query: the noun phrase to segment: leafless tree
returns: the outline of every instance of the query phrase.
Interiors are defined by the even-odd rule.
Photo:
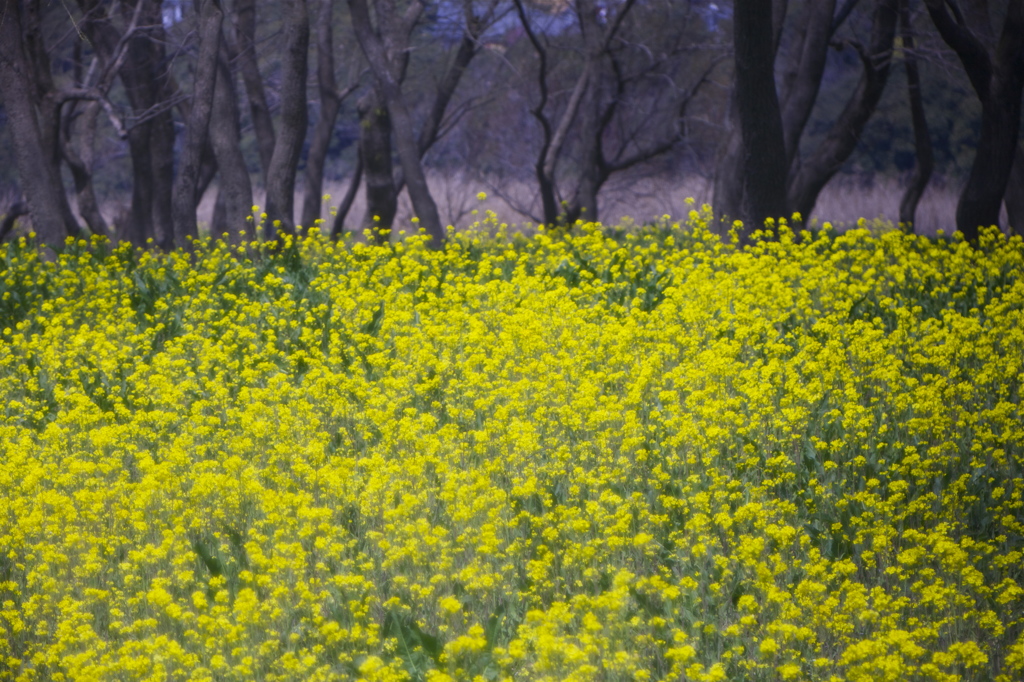
[[[201,0],[197,2],[198,16],[198,53],[193,93],[186,129],[185,143],[174,187],[173,206],[174,246],[183,247],[188,245],[188,239],[198,238],[198,228],[196,215],[197,199],[196,192],[199,180],[202,145],[208,134],[218,71],[217,66],[223,14],[218,0]]]
[[[435,248],[443,246],[445,235],[434,200],[427,186],[421,160],[446,130],[446,115],[459,84],[470,63],[479,51],[481,34],[496,18],[500,2],[493,0],[482,3],[478,12],[473,0],[462,0],[461,36],[456,46],[444,57],[447,63],[430,94],[424,118],[418,126],[401,90],[409,65],[412,34],[423,13],[424,3],[414,0],[401,13],[393,2],[374,2],[376,26],[370,23],[369,4],[351,1],[353,27],[374,76],[374,86],[360,100],[357,107],[360,123],[359,157],[349,188],[338,208],[332,233],[340,234],[360,181],[366,181],[367,213],[366,226],[372,228],[378,242],[386,240],[397,210],[398,196],[406,186],[416,214]],[[392,139],[398,152],[400,169],[392,167]]]
[[[670,34],[670,40],[659,45],[650,37],[650,25],[638,24],[627,31],[639,5],[631,0],[612,5],[583,0],[568,4],[578,31],[571,37],[543,28],[546,12],[521,0],[515,0],[516,12],[535,57],[536,83],[536,96],[529,112],[539,125],[541,136],[533,168],[540,200],[541,215],[534,215],[527,206],[519,209],[540,223],[569,225],[581,218],[598,220],[598,199],[601,189],[613,174],[631,169],[668,152],[681,140],[681,127],[687,108],[724,54],[703,62],[687,87],[675,85],[681,74],[674,68],[689,45],[682,29]],[[558,53],[575,55],[560,62],[572,65],[574,76],[565,86],[566,98],[557,97],[553,84]],[[670,94],[671,104],[659,107],[656,99],[645,97],[652,91]],[[561,172],[558,167],[571,165],[572,172]]]
[[[885,88],[890,70],[898,15],[898,0],[876,0],[872,12],[870,42],[866,46],[852,40],[846,43],[858,52],[862,67],[861,77],[840,114],[821,143],[804,158],[794,157],[790,165],[787,196],[789,209],[806,216],[810,215],[821,191],[853,153],[863,131],[874,112]]]
[[[259,68],[256,43],[256,0],[234,0],[231,17],[233,28],[227,35],[231,62],[237,61],[243,80],[250,107],[250,113],[255,134],[259,156],[265,183],[275,145],[275,133],[262,76]]]
[[[217,67],[217,74],[209,130],[209,138],[217,163],[219,178],[219,188],[211,225],[212,234],[218,236],[227,234],[230,241],[235,242],[239,240],[245,216],[249,215],[253,201],[252,183],[242,151],[239,124],[239,110],[233,75],[229,66],[227,47],[222,40]]]
[[[349,0],[354,31],[373,74],[379,95],[387,109],[395,137],[396,146],[412,204],[422,227],[430,237],[432,248],[442,248],[445,242],[446,235],[424,173],[410,112],[401,90],[401,66],[398,62],[406,59],[388,48],[399,42],[404,42],[423,7],[422,1],[414,1],[400,21],[392,4],[383,0],[378,1],[378,27],[372,25],[367,0]]]
[[[958,204],[956,226],[968,240],[976,241],[980,227],[998,224],[1000,206],[1007,188],[1018,147],[1017,141],[1020,124],[1022,91],[1024,87],[1024,0],[1010,0],[1005,10],[1002,31],[997,42],[994,34],[987,0],[968,0],[962,12],[957,3],[947,3],[940,0],[924,0],[930,15],[944,41],[956,52],[982,105],[981,129],[974,163]]]
[[[903,54],[908,86],[908,92],[915,143],[915,165],[910,181],[902,198],[899,209],[899,224],[903,230],[913,232],[917,206],[933,172],[934,162],[932,146],[926,118],[916,54],[914,34],[910,15],[909,0],[900,0],[900,24]]]
[[[774,6],[776,26],[780,15],[794,14],[791,29],[778,30],[774,62],[783,59],[777,89],[781,110],[786,170],[785,210],[809,216],[823,187],[832,179],[855,149],[860,136],[875,110],[888,79],[898,15],[898,0],[874,0],[871,18],[871,37],[867,46],[853,40],[837,40],[837,32],[854,10],[858,0],[847,0],[840,6],[833,0],[805,2],[798,6],[776,0]],[[862,63],[862,73],[844,108],[821,143],[805,155],[801,154],[801,140],[819,92],[829,46],[855,49]],[[714,203],[717,214],[729,220],[743,213],[745,156],[741,139],[735,130],[727,137],[716,173]],[[736,101],[742,97],[737,82]]]
[[[45,47],[39,43],[39,37],[18,0],[4,0],[0,16],[0,90],[3,96],[12,131],[17,164],[35,230],[42,242],[54,246],[60,245],[68,234],[77,234],[79,227],[72,213],[60,178],[56,145],[59,128],[60,94],[52,84]],[[29,12],[38,12],[38,3],[29,3]]]
[[[320,217],[324,167],[330,142],[342,103],[358,86],[357,78],[343,90],[338,89],[335,76],[333,29],[333,0],[319,0],[317,4],[316,38],[317,52],[317,76],[320,110],[309,143],[305,174],[305,189],[300,224],[309,230]]]
[[[284,39],[284,56],[282,61],[281,90],[281,114],[273,151],[267,173],[267,209],[271,237],[276,231],[294,232],[294,194],[297,169],[308,126],[306,90],[310,26],[306,0],[288,0],[282,4]]]

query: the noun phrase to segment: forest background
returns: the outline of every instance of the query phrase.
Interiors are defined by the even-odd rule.
[[[688,195],[714,206],[725,230],[733,218],[748,217],[736,77],[732,2],[645,0],[454,0],[404,2],[391,0],[71,1],[7,0],[3,3],[0,128],[0,231],[29,230],[34,191],[39,235],[53,244],[84,230],[171,249],[206,230],[235,239],[266,212],[266,232],[322,223],[335,236],[400,225],[435,210],[440,225],[465,225],[484,191],[501,217],[530,224],[683,215]],[[978,84],[1023,63],[1017,0],[922,2],[911,0],[774,0],[770,27],[774,77],[783,128],[786,161],[773,174],[784,176],[788,210],[841,223],[875,217],[912,224],[919,233],[952,232],[960,192],[975,166],[999,166],[979,159],[987,88]],[[1024,224],[1024,152],[1013,139],[1016,158],[998,217],[1002,226]],[[988,102],[1019,126],[1020,84],[1012,82],[1002,104]]]

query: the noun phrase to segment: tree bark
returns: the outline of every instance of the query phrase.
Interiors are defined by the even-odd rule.
[[[267,212],[270,223],[269,236],[273,236],[278,230],[294,234],[294,193],[297,168],[308,126],[306,91],[309,37],[310,32],[308,11],[306,0],[288,0],[284,5],[284,30],[285,52],[282,62],[281,114],[277,136],[267,175]]]
[[[162,248],[173,249],[172,199],[175,133],[171,109],[167,102],[170,93],[160,7],[158,0],[143,0],[139,24],[148,28],[133,34],[127,40],[127,56],[119,72],[134,116],[128,131],[128,139],[133,168],[133,193],[129,225],[123,227],[120,234],[140,246],[153,237]],[[108,20],[98,20],[106,27],[113,28]],[[125,15],[132,10],[128,7],[123,7]]]
[[[219,170],[219,186],[211,232],[215,237],[226,234],[229,242],[237,244],[240,240],[240,231],[246,227],[245,218],[252,211],[253,197],[251,181],[246,163],[240,146],[239,111],[234,81],[227,59],[227,51],[222,47],[218,61],[218,69],[209,129],[209,137]]]
[[[79,228],[70,209],[56,165],[52,163],[44,148],[43,139],[35,109],[36,96],[33,65],[26,53],[23,38],[21,11],[17,0],[4,0],[0,8],[0,69],[0,88],[10,124],[15,157],[22,188],[27,198],[34,229],[42,242],[53,247],[62,245],[66,235],[77,234]]]
[[[75,128],[79,130],[73,141],[71,131],[64,135],[62,141],[62,155],[71,172],[75,187],[79,212],[93,234],[108,235],[109,228],[99,209],[92,179],[96,131],[100,106],[99,101],[89,101],[85,106],[83,111],[77,118]]]
[[[1000,207],[1008,185],[1017,149],[1021,110],[1021,96],[1024,89],[1024,0],[1010,0],[1006,9],[1002,33],[992,55],[983,41],[967,24],[951,16],[945,4],[937,0],[926,0],[926,6],[942,38],[957,54],[982,104],[981,131],[974,162],[957,207],[957,227],[968,241],[976,242],[981,226],[998,225]],[[974,24],[981,23],[980,32],[988,26],[987,21],[980,23],[976,12]]]
[[[821,191],[855,149],[865,126],[874,112],[886,84],[890,69],[898,12],[898,0],[877,0],[873,14],[871,42],[866,49],[858,47],[864,70],[858,85],[840,116],[818,148],[795,169],[789,180],[788,203],[790,208],[805,217],[811,214]]]
[[[831,28],[836,0],[819,0],[809,4],[805,9],[801,46],[793,62],[791,75],[782,86],[781,112],[786,152],[787,168],[791,166],[797,155],[799,143],[816,100],[823,76],[829,44],[832,35]]]
[[[176,247],[187,247],[190,240],[199,237],[196,214],[197,192],[203,142],[208,133],[217,77],[217,64],[222,20],[223,16],[218,0],[201,0],[198,21],[199,40],[192,101],[185,133],[185,141],[178,174],[174,187],[172,214],[174,227],[174,243]]]
[[[313,227],[316,220],[320,218],[322,203],[323,172],[328,148],[333,135],[335,123],[341,106],[341,98],[338,91],[334,74],[332,20],[333,0],[319,0],[319,7],[317,29],[317,74],[319,90],[320,108],[319,116],[313,130],[306,162],[305,177],[305,191],[300,224],[307,230]]]
[[[904,58],[916,151],[915,165],[910,181],[901,201],[899,211],[899,222],[901,229],[912,234],[914,229],[916,209],[933,172],[934,162],[932,146],[922,97],[919,73],[915,51],[915,42],[911,24],[908,0],[900,0],[900,21]]]
[[[748,230],[761,228],[768,218],[778,218],[787,215],[785,182],[786,172],[786,159],[781,116],[774,78],[772,35],[763,29],[772,22],[772,5],[770,0],[736,0],[734,7],[734,41],[736,72],[736,94],[744,150],[742,163],[746,201],[742,213]]]
[[[582,105],[579,126],[581,149],[581,162],[578,186],[566,216],[566,224],[573,224],[578,220],[589,222],[599,220],[598,193],[605,180],[601,152],[601,117],[599,92],[595,83],[589,88]]]
[[[728,233],[734,220],[741,219],[743,196],[743,149],[738,112],[735,100],[735,89],[733,89],[726,116],[726,131],[715,166],[712,201],[715,213],[716,231],[723,237]]]
[[[437,208],[429,189],[422,167],[412,119],[403,97],[397,72],[393,68],[380,35],[373,30],[366,0],[349,0],[353,26],[358,40],[386,104],[395,134],[395,141],[413,208],[422,227],[430,237],[430,247],[437,249],[443,248],[446,240],[445,230],[441,224]]]
[[[1004,199],[1008,217],[1008,224],[1013,234],[1024,235],[1024,144],[1019,142]]]
[[[275,132],[256,55],[255,35],[256,15],[255,0],[237,0],[234,4],[233,20],[235,39],[232,48],[232,62],[237,58],[249,104],[265,186],[275,145]]]
[[[364,226],[372,231],[374,241],[379,244],[387,243],[397,209],[397,193],[393,178],[391,135],[392,130],[389,115],[381,95],[374,89],[361,98],[357,106],[360,124],[359,155],[365,177],[367,206]]]

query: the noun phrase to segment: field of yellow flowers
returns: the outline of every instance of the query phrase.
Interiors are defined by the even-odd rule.
[[[202,242],[192,253],[154,254],[98,241],[73,243],[48,259],[22,238],[0,252],[0,680],[998,680],[1024,680],[1024,244],[991,231],[977,245],[859,229],[842,234],[788,230],[741,250],[709,234],[706,207],[683,222],[616,230],[585,224],[566,234],[509,235],[493,215],[436,253],[414,235],[389,248],[306,237],[269,246]]]

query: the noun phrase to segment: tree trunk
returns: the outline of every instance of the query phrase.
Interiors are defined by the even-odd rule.
[[[742,166],[746,199],[742,213],[748,230],[762,228],[767,218],[778,218],[787,215],[785,184],[786,159],[781,116],[774,80],[772,35],[763,29],[772,23],[772,4],[770,0],[736,0],[734,7],[734,41],[736,72],[736,95],[744,149]]]
[[[1024,235],[1024,144],[1018,143],[1014,164],[1012,168],[1004,199],[1007,211],[1009,226],[1013,234]]]
[[[715,213],[715,225],[720,236],[725,237],[731,228],[733,221],[741,219],[743,199],[743,175],[742,170],[743,154],[742,135],[740,131],[739,117],[735,99],[735,89],[733,89],[727,113],[725,138],[718,155],[715,167],[712,202]]]
[[[132,164],[133,191],[129,225],[118,226],[119,237],[126,238],[141,247],[151,237],[164,249],[173,248],[172,199],[175,131],[170,107],[167,103],[170,91],[164,44],[166,40],[162,27],[162,19],[159,2],[155,0],[144,0],[138,25],[150,27],[135,33],[127,41],[127,56],[119,72],[134,116],[128,128],[128,141]],[[120,36],[107,36],[111,32],[118,33],[106,18],[85,23],[99,39],[94,41],[99,49],[112,49]],[[122,10],[127,16],[134,11],[125,5]],[[101,17],[102,9],[92,8]]]
[[[942,0],[926,0],[927,8],[942,38],[957,54],[981,102],[982,114],[980,136],[972,169],[959,201],[957,211],[957,227],[968,241],[976,242],[981,226],[998,225],[999,211],[1010,177],[1017,149],[1021,110],[1021,98],[1024,87],[1024,0],[1010,0],[1006,9],[1002,33],[992,55],[984,41],[966,25],[953,18]],[[985,20],[977,31],[984,33],[988,25]],[[980,23],[976,13],[973,22]]]
[[[233,22],[235,27],[235,39],[233,48],[232,61],[237,57],[249,104],[265,186],[275,145],[275,132],[256,55],[255,34],[256,17],[255,0],[237,0],[234,4]]]
[[[234,82],[227,58],[227,51],[222,48],[220,52],[215,90],[209,130],[209,137],[219,169],[219,182],[218,195],[211,227],[211,234],[218,237],[226,234],[229,242],[237,244],[240,240],[240,231],[246,227],[245,217],[251,214],[253,201],[251,180],[240,145],[239,112]]]
[[[441,124],[456,89],[471,61],[477,53],[479,27],[467,25],[459,46],[451,63],[438,84],[431,110],[420,132],[418,143],[421,157],[423,156],[437,140]],[[467,22],[473,21],[471,17],[467,17]]]
[[[605,178],[602,178],[600,101],[597,72],[582,101],[579,125],[579,138],[581,143],[579,180],[575,195],[569,206],[565,219],[567,224],[572,225],[578,220],[589,222],[598,220],[598,193]]]
[[[898,12],[898,0],[877,0],[873,14],[871,42],[867,49],[859,48],[864,71],[858,85],[840,116],[820,145],[807,159],[803,160],[790,178],[788,193],[789,208],[807,218],[811,214],[822,189],[842,166],[856,147],[865,126],[874,112],[886,84],[890,69]]]
[[[155,87],[155,105],[162,110],[154,116],[150,130],[154,188],[152,221],[157,241],[165,250],[173,249],[173,195],[176,135],[171,102],[173,93],[170,70],[165,47],[168,41],[163,29],[161,5],[160,0],[147,1],[151,29],[149,35],[142,36],[152,56],[150,77]],[[130,11],[126,5],[124,12]]]
[[[144,64],[150,58],[143,48],[145,40],[132,39],[127,41],[122,65],[118,68],[114,63],[117,58],[115,51],[124,35],[113,24],[105,8],[96,0],[77,0],[83,16],[80,26],[99,59],[104,69],[112,69],[101,89],[109,88],[112,78],[120,76],[133,111],[146,111],[153,102],[152,79],[146,79]],[[119,220],[114,226],[116,239],[129,241],[138,246],[143,246],[148,238],[155,234],[152,223],[153,185],[152,156],[150,152],[150,121],[129,125],[126,134],[132,167],[132,196],[126,220]],[[140,8],[138,19],[143,24],[152,17],[144,16],[149,2]]]
[[[198,25],[199,40],[192,101],[185,133],[185,141],[178,174],[174,187],[172,214],[175,247],[187,247],[190,239],[198,238],[198,230],[196,214],[197,200],[197,188],[200,170],[202,146],[208,133],[217,75],[217,65],[221,30],[222,14],[217,0],[202,0],[199,10]]]
[[[437,208],[429,189],[420,160],[419,149],[414,131],[412,118],[405,103],[397,77],[380,36],[373,31],[366,0],[349,0],[353,26],[358,40],[386,103],[395,134],[395,141],[413,208],[421,226],[430,237],[431,248],[442,249],[446,240],[445,231],[441,224]]]
[[[419,152],[421,160],[437,140],[440,133],[440,127],[450,102],[465,71],[477,52],[478,36],[478,27],[468,25],[454,58],[438,84],[431,110],[420,131],[418,139]],[[400,194],[405,184],[404,175],[399,174],[395,182],[396,192]],[[467,22],[472,22],[472,17],[467,17]]]
[[[559,212],[555,183],[546,175],[545,168],[547,155],[552,141],[552,127],[545,111],[549,95],[547,82],[548,68],[548,60],[547,51],[532,28],[522,0],[515,0],[514,4],[522,26],[538,57],[537,80],[540,100],[531,109],[531,114],[541,125],[543,140],[534,168],[542,207],[543,221],[550,225],[557,223]]]
[[[800,140],[816,100],[824,72],[836,0],[820,0],[806,5],[801,48],[793,61],[791,74],[782,88],[781,111],[786,152],[787,167],[791,166],[797,155]]]
[[[360,123],[359,155],[365,177],[367,206],[364,227],[372,230],[375,243],[387,243],[397,209],[397,195],[393,177],[390,117],[381,97],[376,90],[372,90],[359,100],[357,107]]]
[[[294,234],[294,194],[297,169],[308,126],[306,91],[308,63],[309,21],[306,0],[288,0],[284,5],[284,31],[285,53],[282,61],[281,114],[278,132],[267,176],[267,212],[270,223],[269,236],[274,236],[278,230]]]
[[[1022,88],[1024,81],[1024,61],[1018,57],[1012,66],[997,69],[990,96],[983,104],[981,133],[973,166],[957,206],[957,227],[968,241],[977,241],[980,227],[998,225],[1000,205],[1005,194],[1014,162],[1020,124]],[[1024,38],[1024,21],[1018,28]]]
[[[317,27],[317,70],[320,104],[319,116],[312,134],[306,162],[306,184],[300,224],[307,230],[313,227],[321,212],[322,200],[323,173],[327,152],[341,104],[334,74],[332,20],[333,0],[319,0],[319,15]]]
[[[26,54],[22,34],[21,11],[17,0],[4,0],[0,12],[3,19],[0,23],[0,87],[8,117],[21,186],[27,198],[34,229],[42,242],[53,247],[62,245],[66,235],[78,233],[78,226],[71,211],[55,165],[50,162],[44,150],[43,141],[33,104],[36,100],[34,84],[30,78],[33,68]]]
[[[108,226],[100,211],[92,180],[96,130],[100,108],[100,103],[96,101],[89,101],[76,121],[78,131],[73,143],[71,130],[66,134],[62,142],[62,154],[70,169],[75,186],[79,212],[93,234],[107,235],[109,230]]]
[[[916,58],[913,31],[911,24],[908,0],[900,0],[900,20],[903,49],[916,152],[915,166],[910,181],[901,201],[899,211],[899,221],[901,229],[912,234],[914,230],[916,210],[921,197],[932,175],[934,163],[932,146],[922,97],[919,72]]]

